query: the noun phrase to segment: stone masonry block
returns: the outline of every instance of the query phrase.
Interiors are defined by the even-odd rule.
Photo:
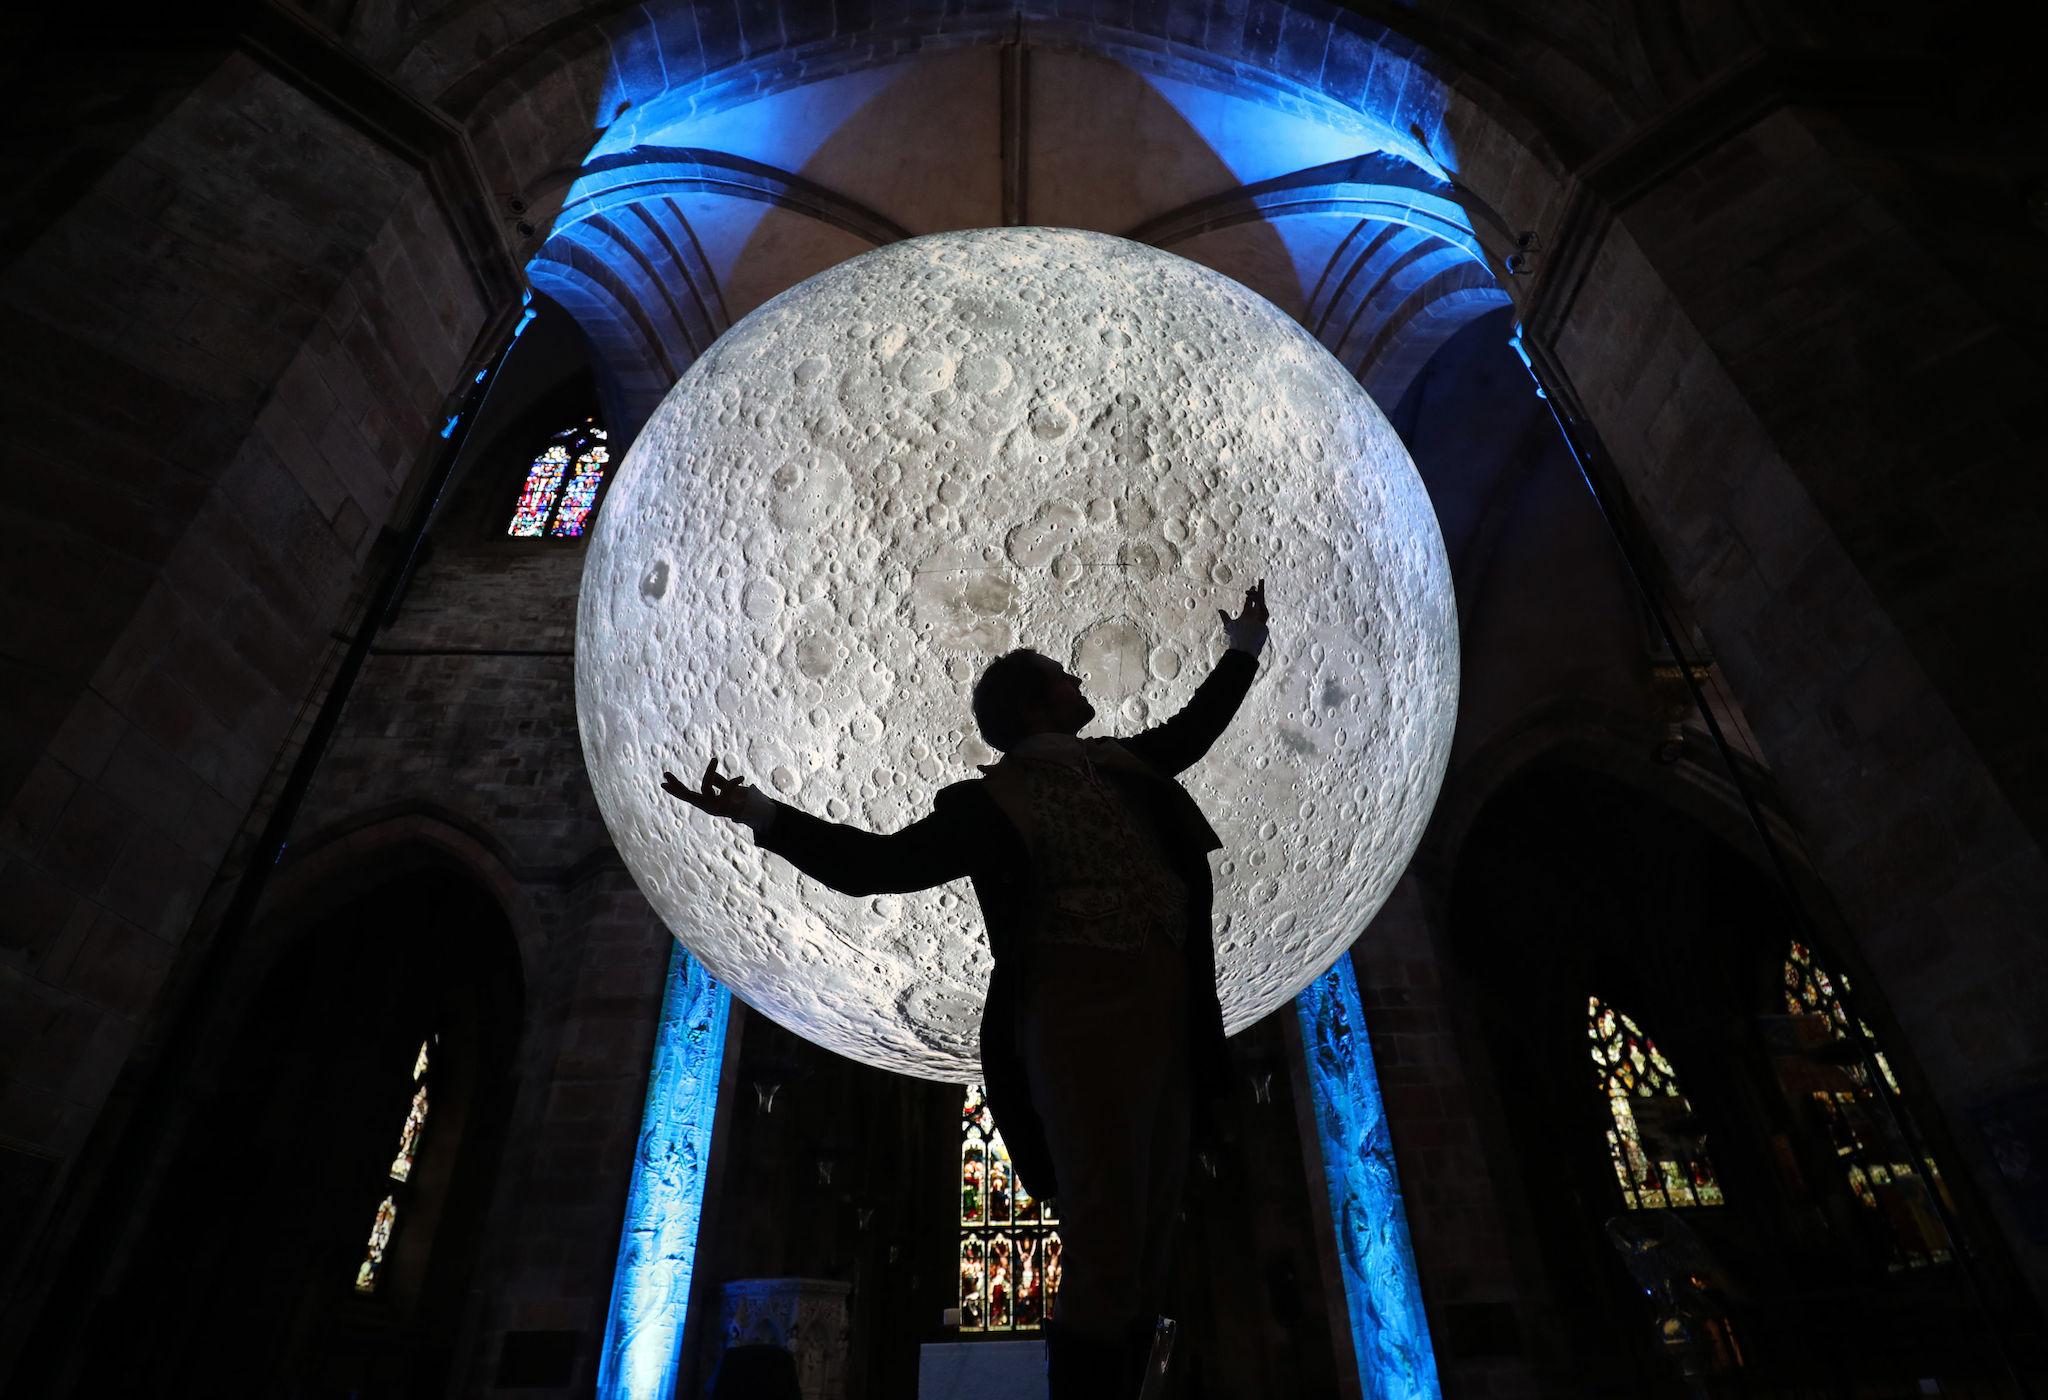
[[[1202,0],[1166,0],[1163,26],[1146,25],[1148,32],[1160,33],[1173,43],[1195,49],[1205,48],[1208,40],[1211,7]]]
[[[228,728],[162,668],[154,668],[136,685],[123,713],[139,731],[152,737],[187,764],[215,789],[220,791],[226,776],[214,751],[228,739]]]
[[[127,725],[117,711],[100,695],[88,688],[79,694],[64,722],[52,738],[48,752],[50,756],[81,777],[89,779],[97,775],[118,742]]]
[[[162,830],[174,829],[191,807],[203,785],[190,768],[156,740],[131,726],[96,781],[97,786],[151,825]]]
[[[143,1015],[153,1001],[171,964],[172,946],[111,912],[103,912],[93,923],[80,954],[64,980],[64,989],[117,1015],[135,1019]]]
[[[37,853],[41,867],[73,890],[87,894],[97,892],[125,846],[133,826],[133,814],[107,794],[91,785],[81,785],[74,793]]]
[[[693,6],[698,42],[703,59],[703,71],[712,72],[737,62],[746,52],[738,5],[732,0],[710,0],[710,3]]]
[[[9,802],[4,819],[0,819],[0,847],[23,853],[34,852],[57,827],[67,807],[80,785],[78,774],[47,754],[36,763]]]
[[[258,430],[269,457],[296,482],[300,490],[325,519],[332,520],[349,495],[342,479],[308,435],[306,424],[279,399],[273,399],[258,419]],[[326,419],[322,417],[318,427],[324,427]]]
[[[1329,27],[1320,80],[1321,87],[1333,97],[1348,106],[1363,110],[1378,49],[1367,37],[1338,22]]]
[[[872,6],[869,0],[832,0],[833,33],[842,38],[861,35],[869,31],[872,20]]]
[[[1290,7],[1285,11],[1275,57],[1277,66],[1289,77],[1311,88],[1319,86],[1323,81],[1326,54],[1329,46],[1331,26],[1327,18],[1304,8]]]
[[[7,859],[2,867],[9,895],[6,909],[0,911],[0,954],[19,954],[38,961],[63,930],[81,900],[78,895],[22,858]]]
[[[102,886],[99,898],[112,913],[157,936],[168,947],[182,937],[212,874],[212,866],[183,851],[166,835],[145,829],[133,832]]]
[[[274,693],[261,674],[235,654],[231,648],[216,637],[195,631],[186,633],[165,660],[164,673],[173,682],[198,700],[221,724],[232,727],[247,721]]]

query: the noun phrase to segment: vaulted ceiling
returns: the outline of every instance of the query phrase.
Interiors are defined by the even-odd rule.
[[[301,0],[307,15],[417,101],[458,126],[502,218],[498,234],[534,285],[571,309],[593,343],[611,419],[630,432],[699,351],[733,319],[816,270],[893,239],[965,227],[1039,222],[1118,233],[1163,246],[1229,274],[1299,318],[1390,408],[1431,353],[1461,326],[1510,300],[1506,263],[1527,231],[1554,224],[1571,172],[1652,116],[1677,110],[1712,76],[1794,22],[1727,0],[1673,7],[1586,0],[1448,7],[1365,0],[1333,6],[1274,0],[467,0]]]
[[[1354,113],[1281,103],[1200,63],[1181,72],[1140,71],[1112,54],[1032,42],[1017,32],[998,42],[918,53],[722,104],[652,104],[609,129],[562,184],[560,213],[528,271],[534,286],[570,309],[590,336],[613,417],[630,430],[720,331],[777,292],[830,265],[897,238],[966,227],[1031,223],[1086,228],[1143,240],[1211,266],[1257,291],[1306,325],[1389,409],[1430,354],[1470,319],[1507,303],[1445,175],[1387,129]]]

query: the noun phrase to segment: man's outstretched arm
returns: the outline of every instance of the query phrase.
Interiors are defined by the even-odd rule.
[[[663,790],[717,817],[744,822],[754,829],[756,845],[784,857],[804,873],[835,890],[853,896],[908,892],[934,887],[969,874],[969,844],[958,822],[934,813],[896,833],[880,834],[821,819],[769,798],[733,775],[719,774],[715,759],[707,768],[702,791],[691,790],[671,773],[663,772]]]
[[[1175,775],[1198,762],[1225,730],[1245,698],[1258,669],[1257,653],[1263,648],[1270,615],[1266,605],[1263,579],[1246,593],[1244,607],[1237,619],[1219,612],[1231,645],[1180,712],[1161,724],[1122,741],[1125,748],[1163,773]]]

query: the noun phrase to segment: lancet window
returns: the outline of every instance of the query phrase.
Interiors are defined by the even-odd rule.
[[[1035,1200],[1017,1177],[980,1085],[969,1085],[964,1093],[960,1161],[959,1303],[962,1333],[1007,1333],[1038,1330],[1051,1315],[1063,1271],[1062,1249],[1053,1202]]]
[[[408,1203],[407,1187],[411,1182],[429,1115],[433,1044],[437,1036],[422,1041],[413,1062],[409,1097],[397,1136],[394,1153],[379,1188],[383,1197],[375,1207],[366,1247],[353,1283],[356,1293],[374,1294],[389,1253],[401,1209]]]
[[[1675,1069],[1631,1018],[1595,998],[1589,997],[1587,1031],[1596,1087],[1605,1100],[1612,1121],[1605,1132],[1609,1153],[1626,1206],[1632,1209],[1718,1206],[1725,1200],[1690,1106],[1681,1091]]]
[[[531,463],[507,533],[513,537],[577,537],[583,533],[610,464],[607,432],[591,418],[553,434]]]
[[[1930,1158],[1917,1165],[1897,1125],[1896,1114],[1903,1112],[1898,1083],[1870,1028],[1848,1006],[1849,980],[1821,966],[1807,946],[1792,940],[1783,967],[1785,1005],[1797,1024],[1806,1062],[1787,1086],[1806,1102],[1819,1134],[1832,1148],[1851,1193],[1876,1226],[1890,1270],[1904,1270],[1947,1261],[1952,1255],[1929,1188],[1942,1192],[1943,1203],[1953,1205],[1937,1167]]]

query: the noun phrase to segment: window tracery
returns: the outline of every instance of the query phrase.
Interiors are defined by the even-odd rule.
[[[532,461],[507,532],[510,536],[572,538],[582,535],[610,463],[607,431],[591,418],[556,432]]]
[[[1050,1316],[1060,1287],[1063,1259],[1053,1202],[1034,1199],[1015,1172],[980,1085],[969,1085],[964,1093],[960,1163],[960,1327],[963,1334],[1039,1330]]]
[[[1718,1206],[1725,1199],[1674,1068],[1630,1017],[1589,997],[1587,1031],[1596,1087],[1606,1099],[1612,1123],[1604,1135],[1626,1207],[1633,1209]]]

